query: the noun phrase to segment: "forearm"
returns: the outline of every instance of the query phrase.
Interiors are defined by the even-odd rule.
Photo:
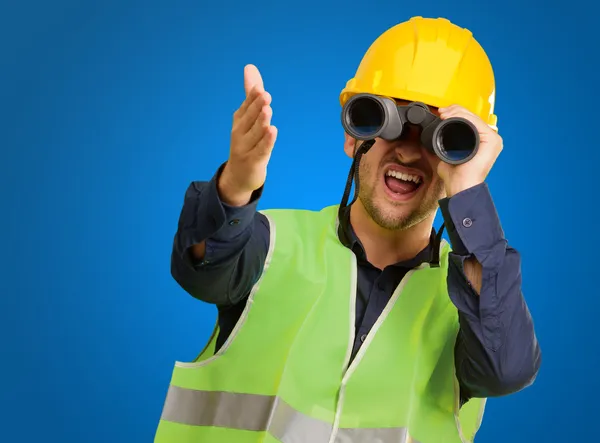
[[[519,253],[509,246],[505,238],[487,186],[483,184],[454,197],[443,206],[444,219],[447,224],[453,248],[448,269],[448,286],[449,294],[459,313],[460,328],[455,349],[457,375],[464,397],[489,397],[506,395],[522,389],[532,383],[539,369],[541,355],[530,314],[521,290],[521,262]]]
[[[492,271],[482,266],[481,288],[478,295],[461,270],[461,258],[452,257],[448,278],[449,293],[459,312],[460,327],[455,349],[456,371],[464,397],[490,397],[506,395],[521,390],[532,383],[539,369],[541,355],[529,310],[522,295],[519,256],[518,252],[511,248],[507,248],[503,265]]]
[[[221,200],[218,187],[222,166],[210,182],[193,182],[187,190],[174,241],[171,259],[171,274],[180,286],[192,296],[206,302],[222,306],[226,306],[237,303],[245,296],[261,273],[268,248],[269,227],[265,218],[255,211],[260,192],[256,193],[248,204],[240,206],[230,206]]]

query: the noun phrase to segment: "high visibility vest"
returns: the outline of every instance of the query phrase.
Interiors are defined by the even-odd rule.
[[[297,210],[263,210],[270,223],[271,240],[263,272],[251,292],[245,309],[230,336],[219,351],[214,354],[218,327],[195,362],[176,362],[155,438],[156,443],[461,443],[473,441],[483,415],[485,399],[472,399],[459,409],[459,386],[455,375],[454,347],[459,325],[457,310],[448,296],[446,280],[449,246],[445,240],[440,250],[440,267],[425,264],[408,272],[398,286],[355,357],[350,361],[355,332],[355,305],[357,285],[357,262],[352,252],[340,243],[337,233],[337,205],[319,211]]]

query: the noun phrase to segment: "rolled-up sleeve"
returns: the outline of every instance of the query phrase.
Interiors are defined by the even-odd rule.
[[[491,397],[511,394],[528,386],[535,380],[541,363],[541,353],[535,332],[532,318],[521,289],[522,282],[520,254],[507,243],[488,185],[484,183],[440,201],[440,207],[452,247],[449,260],[448,281],[449,296],[459,311],[460,330],[456,341],[455,354],[457,376],[461,387],[462,403],[473,397]],[[464,261],[472,256],[482,265],[482,279],[481,290],[477,294],[464,273]]]

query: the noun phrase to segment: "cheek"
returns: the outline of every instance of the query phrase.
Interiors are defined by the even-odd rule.
[[[446,196],[445,191],[445,187],[443,182],[440,178],[436,176],[432,182],[428,191],[432,199],[438,200],[443,198]]]
[[[441,180],[437,172],[438,167],[441,161],[435,154],[432,154],[428,151],[424,149],[425,154],[424,155],[425,160],[426,158],[428,168],[431,175],[431,182],[433,186],[437,185]]]
[[[432,177],[431,183],[431,187],[435,189],[440,188],[438,187],[443,186],[443,181],[435,172]]]
[[[375,183],[376,170],[372,166],[372,165],[366,162],[361,161],[360,170],[360,180],[366,187],[370,188],[374,187]]]
[[[431,178],[429,186],[430,189],[436,189],[443,185],[443,182],[441,178],[434,172]]]
[[[361,158],[360,163],[360,169],[361,175],[370,180],[374,179],[378,172],[378,167],[379,163],[376,161],[375,156],[366,155]]]
[[[424,148],[422,148],[423,156],[426,160],[431,170],[435,173],[439,164],[441,161],[439,157],[431,152]]]

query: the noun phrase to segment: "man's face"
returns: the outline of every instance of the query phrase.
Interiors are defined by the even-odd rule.
[[[406,137],[401,140],[390,142],[377,138],[375,143],[361,159],[359,169],[359,199],[367,212],[374,221],[383,228],[391,230],[402,230],[407,229],[431,217],[438,208],[438,200],[445,196],[444,184],[437,174],[437,166],[440,160],[420,144],[420,129],[411,127]],[[345,151],[351,158],[362,142],[357,142],[346,134]],[[436,114],[436,109],[430,109]]]

